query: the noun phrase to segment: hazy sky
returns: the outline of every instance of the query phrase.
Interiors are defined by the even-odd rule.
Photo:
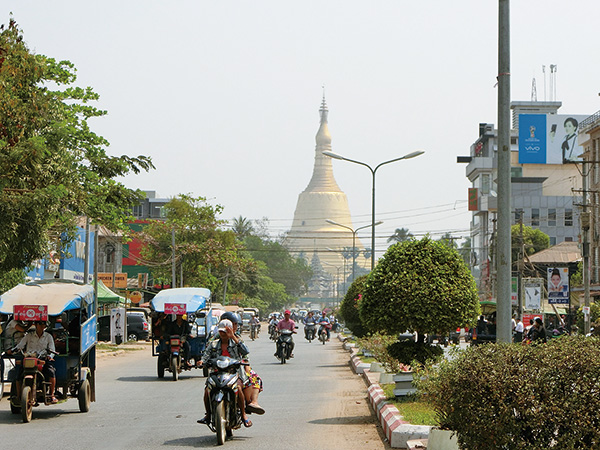
[[[189,192],[225,206],[223,217],[269,218],[273,234],[289,229],[299,193],[306,188],[312,172],[322,90],[324,84],[333,152],[374,165],[419,149],[426,150],[424,156],[383,166],[377,173],[376,204],[379,234],[386,235],[403,226],[415,234],[451,232],[466,236],[471,216],[467,209],[467,182],[464,165],[455,163],[457,155],[468,155],[470,145],[477,139],[479,122],[497,123],[497,0],[371,1],[201,1],[106,0],[100,1],[1,0],[2,23],[7,23],[11,10],[32,52],[72,61],[78,69],[78,85],[92,86],[102,97],[98,105],[109,114],[90,123],[92,129],[110,141],[109,154],[150,155],[157,169],[147,174],[127,177],[123,182],[130,187],[156,191],[161,198]],[[511,83],[513,100],[531,100],[532,78],[536,78],[538,100],[544,100],[543,64],[547,69],[546,92],[549,88],[549,64],[557,64],[556,99],[563,102],[560,114],[591,114],[600,109],[600,63],[596,36],[600,5],[597,0],[512,0],[511,5]],[[370,223],[371,175],[365,167],[334,160],[334,173],[339,186],[346,192],[355,228]],[[358,234],[368,246],[369,229]]]

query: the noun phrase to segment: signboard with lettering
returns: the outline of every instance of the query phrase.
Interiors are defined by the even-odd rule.
[[[47,305],[14,305],[13,309],[14,319],[24,321],[47,321],[48,317],[48,309]]]
[[[95,315],[89,319],[81,325],[80,344],[80,354],[83,355],[96,343],[97,339],[97,316]]]
[[[107,287],[112,287],[124,289],[127,288],[127,273],[114,273],[114,285],[113,282],[113,273],[98,273],[98,279],[102,281]]]
[[[134,291],[130,293],[129,298],[132,303],[136,304],[140,303],[140,302],[142,298],[142,293],[139,291]]]
[[[164,310],[165,314],[172,314],[181,315],[186,313],[186,304],[184,303],[165,303],[164,306]]]

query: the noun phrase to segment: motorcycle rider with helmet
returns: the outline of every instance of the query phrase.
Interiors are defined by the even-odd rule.
[[[169,338],[172,336],[179,336],[183,347],[183,364],[187,366],[190,365],[189,361],[190,345],[188,341],[192,339],[191,333],[191,329],[190,325],[187,320],[187,314],[184,318],[184,314],[177,314],[176,320],[168,324],[168,332]]]
[[[317,323],[316,319],[314,317],[314,313],[311,311],[309,311],[303,322],[304,324],[304,329],[305,337],[308,341],[308,327],[315,327]]]
[[[329,341],[330,337],[330,321],[328,317],[327,316],[325,310],[324,312],[323,310],[322,315],[319,319],[320,328],[319,331],[319,336],[323,328],[325,328],[327,335],[327,341]]]
[[[277,327],[277,331],[285,330],[289,330],[293,333],[297,333],[295,331],[295,322],[290,319],[291,313],[290,309],[284,312],[284,319],[278,322]],[[294,358],[293,351],[295,345],[292,338],[290,346],[290,358]],[[277,348],[279,348],[281,336],[277,342]],[[277,356],[277,352],[276,352],[274,356]]]

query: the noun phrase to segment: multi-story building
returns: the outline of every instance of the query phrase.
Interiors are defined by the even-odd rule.
[[[597,285],[600,281],[600,110],[580,123],[578,136],[579,144],[584,148],[584,162],[582,172],[585,181],[583,186],[586,192],[585,201],[586,217],[589,217],[588,240],[590,247],[590,283]]]
[[[523,156],[523,145],[519,146],[519,118],[522,114],[551,117],[555,121],[563,119],[556,114],[561,102],[513,102],[511,106],[513,113],[513,126],[510,139],[511,153],[511,197],[512,221],[514,225],[522,220],[524,225],[543,231],[550,237],[550,246],[566,241],[577,241],[579,233],[579,211],[576,206],[581,186],[581,176],[579,170],[580,163],[564,164],[561,158],[557,161],[546,155],[544,146],[544,160],[529,164]],[[470,156],[458,157],[458,162],[467,163],[466,174],[473,186],[469,190],[469,210],[473,213],[470,225],[471,249],[471,268],[478,285],[480,300],[494,300],[494,244],[496,229],[497,207],[497,131],[493,124],[481,123],[479,127],[479,136],[470,149]],[[552,125],[549,129],[553,140],[560,144],[562,133],[557,134],[557,125]],[[526,131],[535,136],[536,128],[530,127]],[[540,150],[539,146],[533,146],[535,150]]]

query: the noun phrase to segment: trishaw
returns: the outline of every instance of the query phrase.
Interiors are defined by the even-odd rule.
[[[160,328],[156,329],[153,323],[152,346],[152,355],[157,357],[157,372],[158,378],[163,378],[165,371],[171,372],[173,380],[177,381],[180,373],[184,370],[190,370],[196,368],[201,368],[201,358],[207,343],[212,336],[213,323],[214,319],[211,308],[205,308],[211,294],[209,289],[203,288],[174,288],[159,292],[151,301],[150,306],[153,311],[153,315],[160,314]],[[169,315],[175,316],[184,314],[191,328],[191,338],[187,337],[168,334],[169,322],[175,319]],[[189,345],[188,364],[184,364],[182,356],[185,339]],[[203,367],[203,375],[207,377],[207,369]]]
[[[49,384],[42,374],[42,369],[45,362],[43,354],[17,354],[7,355],[6,350],[13,349],[18,343],[13,336],[4,336],[1,343],[3,349],[2,362],[13,365],[8,374],[8,380],[11,385],[10,407],[13,414],[21,413],[24,423],[31,420],[33,407],[43,404],[50,404],[47,398],[56,396],[60,404],[70,397],[78,399],[80,412],[89,412],[90,402],[95,401],[95,385],[97,317],[94,290],[92,286],[82,284],[69,280],[42,280],[19,285],[0,296],[0,314],[11,315],[13,320],[19,320],[27,328],[35,321],[45,321],[50,326],[45,330],[53,336],[56,351],[53,356],[56,375],[56,392],[47,392]],[[22,368],[22,392],[17,392],[16,374],[19,364]]]

